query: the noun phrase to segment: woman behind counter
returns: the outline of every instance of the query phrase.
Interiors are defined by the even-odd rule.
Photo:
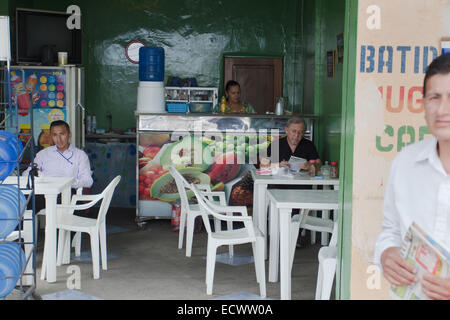
[[[240,86],[238,82],[233,80],[229,80],[226,85],[225,89],[226,101],[225,113],[235,113],[252,114],[256,114],[256,113],[252,106],[248,102],[244,102],[240,100],[241,93]],[[222,113],[221,108],[221,102],[215,107],[215,112]]]

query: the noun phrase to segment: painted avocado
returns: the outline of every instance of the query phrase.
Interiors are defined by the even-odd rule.
[[[167,202],[178,200],[180,199],[180,197],[176,183],[174,179],[170,173],[166,173],[155,181],[152,185],[150,192],[152,198],[159,199],[163,201],[169,201]],[[204,184],[210,184],[210,178],[208,174],[202,173],[199,168],[186,167],[188,168],[177,169],[182,175],[189,183]],[[189,190],[187,193],[187,197],[190,198],[194,196],[193,192]]]
[[[169,165],[173,165],[177,167],[184,166],[198,168],[204,171],[209,168],[213,161],[213,155],[212,150],[207,143],[205,143],[192,136],[184,137],[183,139],[173,143],[165,149],[161,156],[160,162],[162,166]]]

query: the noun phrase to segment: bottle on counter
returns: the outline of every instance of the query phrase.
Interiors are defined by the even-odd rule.
[[[97,127],[96,120],[96,115],[94,114],[92,114],[91,127],[91,133],[96,133],[96,128],[97,130],[96,125]]]
[[[41,133],[39,134],[38,141],[38,145],[40,150],[44,149],[52,145],[53,142],[52,139],[50,131],[50,124],[44,124],[42,125],[41,126]]]
[[[328,161],[325,161],[325,164],[322,166],[320,171],[322,176],[326,177],[324,178],[329,178],[330,176],[330,172],[331,166],[330,166]]]
[[[31,125],[27,123],[28,124],[20,124],[19,127],[20,132],[19,133],[19,139],[21,140],[22,144],[24,147],[31,137]]]
[[[225,113],[226,111],[226,99],[224,95],[221,99],[220,110],[221,113]]]
[[[315,162],[317,161],[313,160],[309,160],[309,165],[308,172],[309,176],[313,177],[316,176],[316,169]]]
[[[339,173],[338,162],[336,161],[332,161],[331,164],[330,173],[330,177],[332,178],[336,178],[336,180],[339,176]]]

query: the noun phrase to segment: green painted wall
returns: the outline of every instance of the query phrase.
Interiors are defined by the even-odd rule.
[[[0,1],[0,15],[9,15],[9,2],[7,1]]]
[[[318,1],[309,0],[251,1],[174,0],[170,1],[154,0],[99,0],[95,1],[81,0],[10,0],[10,12],[14,13],[15,7],[25,7],[49,10],[64,11],[70,3],[80,6],[82,14],[83,46],[83,64],[86,69],[86,89],[85,104],[89,113],[96,113],[98,127],[107,127],[106,111],[112,112],[113,127],[124,129],[135,126],[135,115],[138,80],[138,66],[126,60],[124,49],[130,40],[140,40],[149,45],[164,47],[166,55],[165,76],[196,77],[200,85],[222,87],[223,53],[236,53],[259,56],[280,56],[284,58],[284,96],[288,97],[289,107],[300,113],[321,115],[326,111],[329,116],[333,116],[336,110],[321,110],[314,106],[314,77],[318,67],[316,48],[316,28],[315,13]],[[331,158],[325,151],[330,144],[336,149],[334,141],[340,139],[331,137],[317,142],[325,158]],[[332,20],[343,19],[335,10],[344,10],[331,1],[327,1],[326,6],[332,6],[330,13]],[[323,126],[319,125],[320,131],[329,131],[338,121],[331,121],[327,118]],[[336,89],[331,100],[339,100]],[[335,40],[330,42],[335,45]]]
[[[308,68],[313,70],[314,76],[313,81],[309,81],[305,78],[304,85],[309,90],[305,90],[305,106],[309,107],[304,111],[308,111],[312,101],[314,115],[319,117],[316,127],[315,142],[318,148],[322,160],[335,161],[339,161],[340,157],[341,123],[342,72],[343,68],[343,62],[339,63],[336,54],[334,77],[327,77],[327,66],[326,55],[328,51],[337,51],[337,41],[336,36],[344,31],[345,5],[345,0],[315,0],[313,11],[305,20],[305,25],[314,30],[308,34],[314,34],[314,66]],[[310,48],[305,56],[308,66],[313,59]],[[314,83],[313,88],[308,88],[311,86],[310,82]]]
[[[351,249],[352,251],[352,211],[353,189],[353,165],[354,135],[355,91],[357,51],[357,37],[358,7],[358,0],[345,0],[345,24],[344,55],[342,87],[342,119],[341,123],[342,133],[341,139],[340,172],[340,180],[339,199],[340,207],[338,215],[338,257],[339,262],[337,267],[336,286],[337,289],[336,294],[337,299],[346,300],[350,299]]]
[[[106,112],[111,111],[113,118],[113,127],[124,129],[135,126],[135,115],[138,80],[138,66],[131,63],[126,59],[124,49],[127,43],[132,40],[143,40],[147,45],[164,47],[166,56],[165,76],[196,77],[200,86],[221,86],[223,53],[239,53],[247,55],[268,56],[282,56],[284,60],[284,95],[288,97],[289,103],[295,105],[294,110],[300,112],[303,99],[301,89],[303,79],[298,77],[301,72],[301,44],[298,37],[301,24],[301,1],[291,0],[271,1],[234,0],[222,1],[200,0],[173,0],[169,1],[155,0],[99,0],[95,1],[81,0],[64,1],[41,0],[28,2],[28,7],[51,10],[64,11],[69,4],[76,4],[80,6],[82,14],[83,44],[83,64],[86,68],[86,99],[85,103],[89,113],[96,113],[99,127],[106,127]],[[11,0],[13,11],[16,4],[26,1]]]

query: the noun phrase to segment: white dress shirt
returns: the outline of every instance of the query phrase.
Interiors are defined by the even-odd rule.
[[[406,232],[413,220],[424,230],[446,246],[450,248],[450,176],[445,171],[437,152],[437,139],[434,137],[406,146],[397,156],[392,163],[388,183],[385,191],[384,204],[384,219],[382,223],[382,231],[378,237],[375,248],[374,262],[381,267],[380,259],[383,251],[390,247],[397,246],[401,247]]]
[[[93,182],[89,159],[86,153],[82,150],[70,145],[69,148],[62,153],[53,145],[42,150],[37,153],[34,159],[34,163],[36,163],[40,172],[38,172],[44,176],[55,177],[73,177],[75,181],[71,188],[87,187],[86,188],[92,187]],[[29,168],[21,175],[27,175],[31,168]]]

